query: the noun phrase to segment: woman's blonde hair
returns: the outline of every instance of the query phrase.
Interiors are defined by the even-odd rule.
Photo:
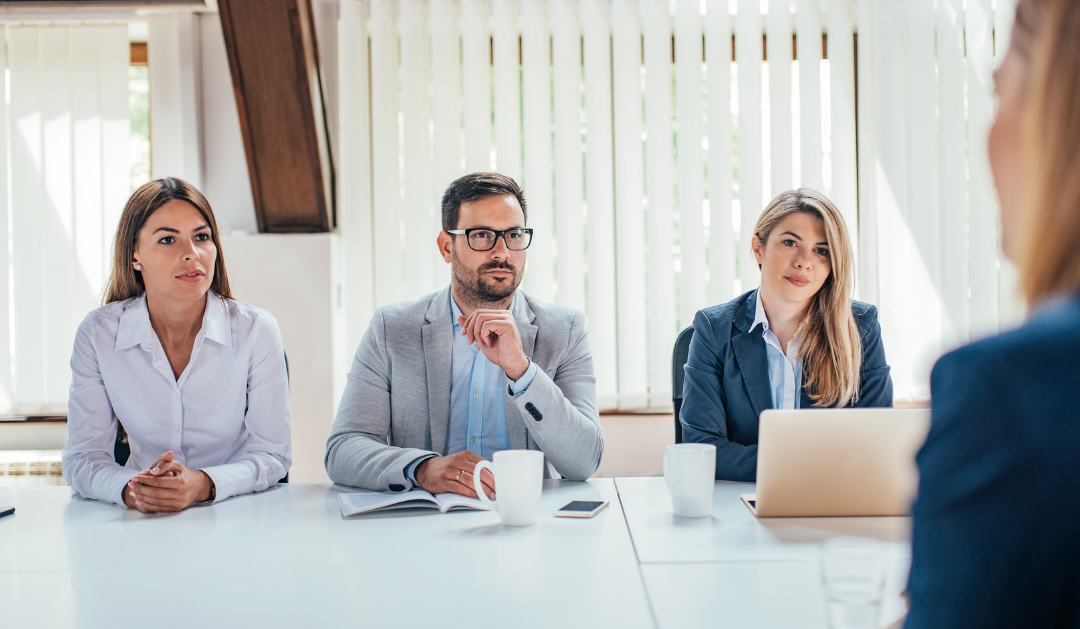
[[[1025,151],[1030,167],[1030,177],[1025,184],[1028,191],[1027,204],[1019,210],[1025,212],[1018,256],[1022,291],[1030,305],[1080,288],[1080,42],[1080,3],[1075,0],[1022,0],[1018,6],[1011,47],[1030,63],[1024,110]]]
[[[803,364],[803,383],[817,407],[847,406],[858,399],[863,344],[852,311],[852,300],[854,267],[852,250],[843,216],[823,193],[804,188],[782,193],[772,200],[755,225],[754,234],[763,247],[774,229],[786,217],[795,213],[805,213],[823,220],[832,270],[820,289],[813,297],[799,325],[799,356]]]
[[[232,298],[216,222],[212,209],[203,194],[190,184],[177,178],[168,177],[146,183],[133,193],[126,205],[120,219],[113,246],[113,268],[104,293],[103,303],[125,300],[142,294],[146,290],[141,273],[135,271],[132,265],[140,231],[152,214],[169,201],[179,200],[188,202],[200,212],[210,227],[212,240],[217,249],[217,253],[211,290],[226,298]]]

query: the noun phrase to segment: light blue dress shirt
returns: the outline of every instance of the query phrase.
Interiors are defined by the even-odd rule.
[[[762,334],[766,344],[766,352],[773,409],[791,410],[800,408],[802,373],[802,362],[798,357],[798,332],[788,344],[786,352],[781,349],[779,339],[771,329],[762,303],[759,288],[756,299],[756,317],[748,332],[752,332],[758,325],[762,325]]]
[[[450,301],[453,325],[453,342],[451,366],[451,386],[449,422],[444,452],[448,454],[468,450],[490,461],[495,452],[509,448],[504,402],[504,389],[514,396],[526,390],[535,377],[538,367],[532,362],[523,376],[516,382],[511,381],[500,367],[490,362],[475,342],[471,346],[456,319],[462,314],[451,293]],[[414,474],[416,466],[429,456],[415,459],[406,470],[406,475],[413,484],[417,485]],[[516,301],[516,293],[508,309],[512,312]]]

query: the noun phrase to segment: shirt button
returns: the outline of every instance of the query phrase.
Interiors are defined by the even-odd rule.
[[[474,393],[473,396],[474,399],[478,399],[478,393]]]
[[[471,439],[471,443],[474,444],[476,443],[476,438],[474,437],[472,438]]]

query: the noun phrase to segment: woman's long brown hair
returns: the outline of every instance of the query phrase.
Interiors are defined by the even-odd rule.
[[[210,289],[223,297],[232,298],[217,226],[213,211],[203,194],[190,184],[177,178],[167,177],[146,183],[133,193],[126,205],[120,219],[113,247],[113,268],[104,293],[103,304],[125,300],[145,293],[145,286],[141,274],[133,269],[134,253],[138,244],[138,234],[150,216],[167,202],[174,200],[187,201],[200,212],[210,227],[212,240],[218,251]]]
[[[862,343],[852,310],[852,295],[854,282],[854,258],[846,226],[841,214],[825,195],[810,189],[803,188],[782,193],[772,200],[755,224],[754,235],[764,246],[779,221],[794,213],[805,213],[823,220],[831,264],[831,272],[817,293],[813,296],[799,326],[799,357],[803,362],[803,381],[817,407],[844,407],[858,399],[862,353]]]
[[[1025,213],[1018,257],[1022,291],[1030,305],[1080,289],[1080,3],[1075,0],[1022,0],[1018,7],[1012,42],[1013,51],[1030,62],[1024,109],[1025,154],[1030,165],[1026,205],[1018,210]]]

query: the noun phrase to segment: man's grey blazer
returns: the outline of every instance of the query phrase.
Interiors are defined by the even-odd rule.
[[[414,488],[404,473],[409,463],[426,454],[450,455],[444,451],[449,420],[453,323],[449,287],[415,301],[391,304],[377,310],[357,350],[327,446],[325,464],[329,477],[336,483],[382,491],[403,492]],[[513,311],[525,353],[539,368],[528,389],[514,396],[504,387],[505,421],[511,449],[541,450],[546,456],[545,477],[552,476],[550,467],[566,479],[585,480],[597,470],[604,449],[595,398],[595,380],[583,314],[567,307],[539,302],[519,290]]]

